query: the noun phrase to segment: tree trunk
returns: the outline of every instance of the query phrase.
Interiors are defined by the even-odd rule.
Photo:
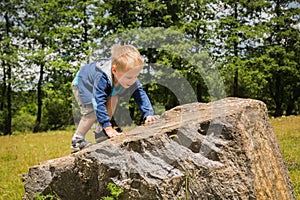
[[[5,121],[4,135],[11,135],[12,133],[11,124],[12,126],[12,111],[11,98],[11,94],[12,88],[11,90],[11,85],[10,81],[6,82],[5,81],[4,88],[3,94],[4,93],[3,97],[7,96],[6,97],[7,105],[7,113]],[[7,66],[7,72],[6,70],[7,80],[12,80],[11,79],[11,74],[12,72],[11,67],[8,63],[4,62],[4,66]],[[3,102],[4,105],[4,100],[2,100]]]
[[[11,127],[12,123],[12,115],[11,96],[11,90],[12,92],[11,85],[11,75],[12,71],[11,66],[9,62],[5,62],[7,65],[7,81],[8,79],[7,86],[7,91],[6,95],[7,101],[7,117],[5,123],[6,124],[5,135],[11,135],[12,133]],[[6,26],[6,36],[8,37],[10,33],[10,23],[8,15],[6,11],[4,18],[5,18]],[[11,54],[9,44],[6,45],[6,49],[5,51],[7,55],[9,55]],[[6,87],[6,86],[7,85],[3,86]],[[5,67],[5,64],[4,65]]]
[[[36,133],[39,131],[40,127],[42,112],[42,94],[43,96],[42,91],[42,87],[44,71],[44,67],[45,63],[43,61],[40,66],[40,73],[37,89],[37,95],[38,101],[37,99],[38,109],[36,118],[36,122],[34,127],[33,132]]]
[[[289,100],[287,105],[286,114],[287,116],[295,114],[294,113],[294,104],[295,100],[292,98],[290,99]]]
[[[283,115],[283,111],[281,105],[281,103],[280,102],[276,102],[275,105],[276,105],[275,112],[274,116],[277,117],[278,117]]]
[[[7,91],[7,121],[6,125],[7,125],[6,135],[11,135],[12,133],[11,127],[12,123],[12,114],[11,97],[11,91],[12,91],[11,87],[11,83],[10,81],[8,82]],[[11,74],[12,72],[11,67],[12,66],[8,65],[8,80],[10,80],[11,80]]]
[[[4,105],[5,101],[4,101],[6,94],[6,72],[4,62],[3,64],[3,72],[2,85],[3,83],[2,91],[2,95],[1,93],[2,98],[0,100],[0,111],[3,111],[4,109]]]
[[[238,97],[239,95],[238,88],[239,90],[238,81],[238,68],[237,70],[236,68],[234,77],[233,90],[233,95],[234,97]]]
[[[299,104],[297,100],[300,96],[300,92],[299,87],[296,86],[295,85],[293,90],[287,106],[286,115],[297,115],[298,112],[299,114]]]
[[[198,102],[203,102],[203,98],[202,95],[203,97],[201,85],[200,83],[197,83],[197,87],[196,85],[197,89],[197,98]]]
[[[275,91],[274,98],[276,109],[275,107],[275,112],[274,116],[277,117],[281,116],[283,115],[282,102],[282,93],[283,87],[282,89],[281,79],[280,75],[276,76],[275,77]]]
[[[235,69],[235,72],[233,86],[233,95],[234,97],[238,97],[239,96],[239,92],[238,77],[239,73],[238,75],[238,69]],[[238,11],[237,6],[238,8],[237,2],[235,2],[234,7],[234,16],[237,21],[238,21]],[[234,41],[234,54],[237,59],[238,56],[238,42]],[[239,36],[236,33],[237,37]],[[235,66],[238,67],[240,66]]]

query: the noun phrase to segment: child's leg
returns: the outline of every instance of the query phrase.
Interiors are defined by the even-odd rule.
[[[92,144],[92,143],[85,140],[86,133],[87,133],[95,121],[96,120],[96,116],[94,112],[93,107],[92,105],[86,105],[85,108],[86,106],[91,107],[88,109],[92,111],[87,114],[85,114],[82,116],[77,128],[76,132],[73,134],[72,139],[71,146],[72,152],[75,152],[88,146]],[[80,109],[84,111],[86,109]]]
[[[93,124],[96,120],[97,119],[95,113],[94,115],[94,111],[88,115],[82,116],[77,128],[76,133],[77,134],[79,134],[83,136],[84,138],[86,134],[92,126]]]
[[[89,130],[93,124],[96,120],[96,116],[94,112],[94,109],[92,104],[87,105],[83,105],[80,98],[79,92],[77,87],[73,86],[73,93],[75,98],[77,102],[80,107],[80,111],[82,116],[77,128],[77,129],[73,137],[77,136],[77,138],[80,138],[84,139],[86,134]]]

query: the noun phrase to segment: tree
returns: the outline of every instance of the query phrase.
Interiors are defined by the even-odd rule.
[[[213,36],[215,24],[215,19],[216,15],[215,11],[215,7],[219,7],[215,3],[215,1],[208,1],[191,0],[187,1],[183,1],[181,4],[182,10],[179,12],[181,21],[178,29],[189,37],[198,44],[198,48],[200,48],[195,51],[210,51],[214,48],[215,42],[213,39]],[[194,89],[197,93],[198,101],[202,102],[205,101],[209,101],[209,96],[207,86],[203,78],[204,74],[199,73],[196,66],[186,65],[186,70],[185,74],[189,81],[194,87]],[[209,56],[213,58],[213,54]]]
[[[72,1],[35,1],[27,0],[24,4],[25,9],[24,30],[26,37],[29,42],[25,45],[26,49],[24,55],[27,61],[27,65],[40,70],[37,72],[38,76],[36,81],[37,99],[37,106],[36,123],[32,132],[39,132],[43,114],[44,100],[48,105],[54,105],[48,98],[53,98],[53,92],[50,90],[62,90],[62,95],[71,96],[70,82],[75,71],[78,65],[72,65],[71,62],[76,62],[80,63],[87,59],[88,49],[88,44],[90,43],[89,32],[91,27],[90,22],[92,16],[88,14],[91,1],[80,1],[76,2]],[[69,105],[71,101],[66,99],[64,108]],[[45,109],[48,114],[52,113],[46,110],[55,108],[47,107]],[[69,89],[65,91],[65,84],[69,85]],[[52,118],[45,116],[45,120]]]
[[[36,122],[32,132],[38,132],[40,127],[42,115],[42,111],[43,101],[42,102],[43,95],[42,86],[44,81],[45,67],[47,61],[46,56],[50,54],[51,50],[48,46],[51,42],[52,37],[50,37],[51,32],[51,25],[52,27],[55,19],[53,15],[51,18],[50,11],[52,6],[54,5],[53,2],[36,1],[26,0],[24,4],[26,14],[24,20],[24,30],[26,37],[29,41],[27,46],[27,54],[25,54],[27,61],[27,65],[34,68],[39,68],[38,72],[37,85],[36,87],[37,91],[37,107]]]
[[[293,4],[294,1],[286,0],[278,0],[276,1],[271,1],[272,5],[272,9],[270,9],[271,18],[268,23],[269,31],[265,41],[265,53],[269,59],[265,61],[268,62],[268,74],[267,80],[269,84],[269,93],[275,107],[274,116],[280,116],[283,114],[291,114],[299,112],[299,108],[296,107],[296,103],[299,102],[300,76],[299,57],[300,41],[299,14],[300,8]]]
[[[258,29],[258,27],[262,28],[261,23],[265,21],[263,10],[269,5],[264,0],[256,1],[243,1],[245,0],[235,1],[227,0],[220,2],[221,8],[217,13],[218,24],[216,34],[214,37],[216,45],[214,54],[219,61],[223,63],[222,72],[227,81],[226,85],[231,86],[228,90],[228,94],[234,96],[242,96],[239,83],[242,78],[240,78],[241,73],[244,71],[247,60],[251,58],[249,51],[255,48],[256,45],[261,43],[257,37],[259,35],[256,31],[265,29]]]
[[[17,68],[18,64],[17,60],[18,60],[17,54],[18,48],[17,44],[18,36],[18,22],[19,16],[18,12],[19,6],[18,1],[4,1],[0,3],[1,7],[1,16],[3,20],[1,21],[0,25],[1,40],[0,45],[1,57],[0,55],[3,78],[2,76],[1,85],[2,89],[0,107],[0,112],[2,112],[5,117],[4,126],[3,130],[5,135],[12,134],[11,126],[12,122],[12,95],[14,75],[15,68]],[[7,109],[4,110],[5,105]]]
[[[10,1],[4,0],[1,4],[0,37],[0,76],[0,113],[6,120],[0,119],[0,131],[11,135],[11,119],[20,114],[31,115],[35,112],[36,120],[34,131],[60,128],[72,122],[71,109],[71,81],[80,66],[99,57],[110,56],[110,48],[114,43],[133,44],[138,47],[146,62],[141,78],[147,83],[144,87],[156,107],[168,109],[181,103],[169,88],[149,80],[156,64],[165,67],[158,74],[155,81],[183,76],[196,92],[198,101],[207,101],[224,97],[222,82],[224,80],[228,95],[260,99],[267,103],[270,113],[276,116],[284,114],[298,114],[300,97],[299,66],[300,62],[299,5],[290,0],[252,0],[248,1],[242,0],[235,1],[229,0],[215,1],[191,0],[183,1],[173,0],[113,1],[83,0],[76,1],[70,0],[16,0]],[[138,122],[139,115],[134,103],[130,100],[129,111]],[[221,70],[222,78],[211,72]],[[194,57],[189,57],[188,53],[194,53]],[[100,44],[102,49],[97,49]]]

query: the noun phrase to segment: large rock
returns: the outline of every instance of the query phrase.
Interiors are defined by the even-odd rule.
[[[124,190],[118,199],[167,199],[262,199],[275,200],[294,199],[293,192],[288,172],[284,164],[277,141],[269,122],[265,104],[257,100],[230,98],[206,104],[197,103],[180,106],[168,111],[156,122],[150,125],[138,127],[121,137],[98,144],[92,146],[75,154],[41,163],[30,168],[28,174],[24,175],[25,199],[32,199],[35,193],[48,194],[55,194],[64,200],[95,200],[108,195],[107,184],[111,181]]]

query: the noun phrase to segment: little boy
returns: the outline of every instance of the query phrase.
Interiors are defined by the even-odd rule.
[[[124,93],[128,89],[134,89],[133,96],[142,114],[144,122],[149,123],[159,118],[154,115],[153,108],[147,95],[143,89],[138,79],[139,74],[144,64],[141,55],[135,47],[131,45],[113,45],[111,53],[111,59],[101,59],[98,61],[86,65],[79,70],[72,84],[73,88],[73,93],[79,105],[82,116],[76,131],[72,138],[72,144],[71,149],[75,152],[88,146],[92,143],[85,141],[85,135],[97,119],[101,128],[97,131],[105,134],[108,138],[112,138],[122,134],[115,130],[110,122],[116,107],[118,100],[118,96]]]

